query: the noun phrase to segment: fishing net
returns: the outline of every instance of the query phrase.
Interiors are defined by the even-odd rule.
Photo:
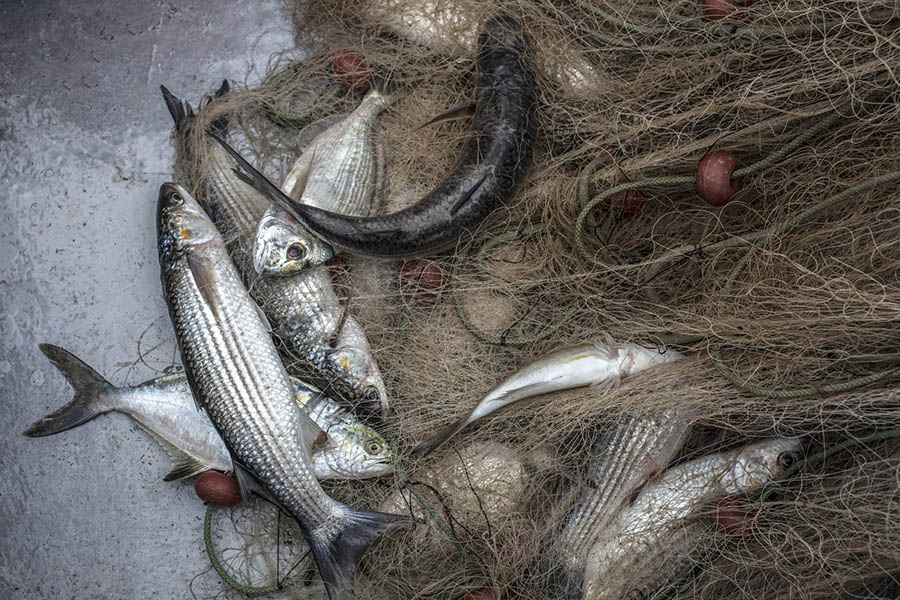
[[[658,598],[896,598],[900,565],[900,504],[896,500],[900,446],[892,438],[900,420],[900,327],[900,199],[899,4],[889,1],[769,1],[743,7],[730,19],[711,21],[697,2],[502,0],[497,2],[343,1],[299,2],[293,12],[301,58],[276,56],[262,85],[236,89],[201,112],[201,125],[229,116],[229,140],[275,182],[282,179],[298,156],[298,130],[315,120],[353,110],[362,97],[332,72],[334,53],[345,49],[357,55],[394,102],[379,120],[389,175],[386,211],[398,210],[422,197],[451,170],[470,129],[465,119],[418,128],[432,117],[473,98],[474,43],[479,26],[492,13],[506,13],[523,22],[534,49],[540,84],[538,136],[532,165],[520,193],[477,230],[463,234],[456,248],[431,257],[443,278],[436,290],[398,284],[401,263],[349,258],[334,273],[335,286],[367,333],[390,393],[393,414],[383,432],[399,457],[394,479],[327,484],[328,493],[354,506],[409,513],[420,521],[413,531],[391,535],[371,548],[360,563],[356,594],[373,598],[456,598],[481,587],[512,598],[554,597],[548,574],[524,579],[583,491],[587,451],[620,415],[676,409],[696,424],[678,461],[774,436],[803,436],[813,460],[763,494],[740,500],[749,533],[735,537],[714,526],[715,507],[698,507],[695,553],[661,580]],[[606,337],[685,353],[683,361],[646,371],[611,390],[579,389],[521,402],[470,427],[426,459],[411,449],[468,410],[507,373],[553,348]],[[718,149],[732,152],[741,163],[742,188],[728,205],[713,208],[698,196],[695,181],[699,160]],[[248,552],[258,552],[272,532],[264,525],[245,534]],[[311,589],[301,585],[281,592],[289,597],[309,597]],[[818,454],[850,439],[840,453]],[[202,151],[193,169],[203,176]],[[202,147],[198,126],[191,141]]]

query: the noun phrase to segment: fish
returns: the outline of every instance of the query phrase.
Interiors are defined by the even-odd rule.
[[[228,250],[247,288],[265,312],[280,347],[289,358],[291,372],[316,386],[330,397],[344,402],[361,416],[385,420],[389,411],[388,393],[371,348],[365,338],[359,340],[357,334],[361,329],[339,300],[326,267],[314,267],[292,277],[258,276],[253,265],[253,245],[258,222],[270,204],[264,196],[239,179],[233,172],[233,161],[212,138],[220,139],[227,134],[227,121],[218,119],[204,134],[206,177],[194,183],[199,191],[197,198],[228,241]],[[189,145],[190,132],[196,116],[189,105],[161,86],[166,104],[175,122],[176,136],[184,140],[177,159],[181,171],[191,172],[190,166],[197,152]],[[216,93],[216,97],[225,96],[229,90],[226,80]],[[343,352],[335,354],[335,347],[344,348]]]
[[[490,391],[471,410],[439,433],[431,440],[418,445],[414,450],[426,456],[442,445],[469,424],[504,407],[523,399],[556,391],[588,386],[605,389],[618,385],[621,379],[656,365],[673,362],[683,356],[672,349],[662,352],[634,344],[618,344],[608,339],[605,343],[592,342],[555,350],[518,369]]]
[[[437,252],[456,245],[462,233],[473,231],[499,206],[515,195],[531,163],[537,124],[536,111],[538,88],[530,46],[520,23],[509,16],[495,16],[486,21],[479,35],[475,108],[471,132],[453,169],[428,195],[405,209],[377,216],[359,217],[344,215],[296,202],[284,194],[223,141],[223,145],[235,158],[239,176],[293,215],[306,228],[337,249],[359,255],[386,258],[408,258]]]
[[[706,530],[704,519],[697,514],[701,508],[725,496],[736,494],[751,494],[782,474],[802,456],[802,441],[797,438],[771,438],[733,450],[701,457],[667,470],[658,481],[649,483],[631,504],[618,513],[591,548],[586,560],[583,596],[585,600],[621,599],[627,597],[648,597],[690,562],[690,556]]]
[[[403,516],[356,509],[329,497],[313,474],[311,450],[321,430],[295,403],[292,386],[263,313],[251,297],[227,251],[223,237],[197,201],[180,185],[164,182],[159,191],[157,221],[162,286],[190,389],[229,449],[243,496],[258,487],[297,521],[310,548],[331,600],[344,599],[351,588],[358,560],[369,544],[387,531],[410,524]]]
[[[386,184],[385,168],[381,144],[376,141],[375,120],[389,103],[389,98],[376,89],[371,89],[351,115],[327,120],[330,124],[314,137],[303,152],[282,184],[281,189],[286,195],[304,204],[347,215],[369,216],[376,194]],[[254,249],[254,267],[259,274],[286,275],[298,273],[308,266],[320,265],[334,255],[333,249],[307,230],[287,211],[274,204],[267,209],[257,228]],[[310,130],[309,125],[300,136]]]
[[[567,572],[577,574],[583,572],[584,560],[590,549],[616,515],[640,489],[665,469],[682,447],[690,431],[691,418],[677,410],[666,410],[657,415],[624,416],[600,437],[591,449],[584,490],[577,504],[568,517],[565,525],[555,540],[554,551],[560,565]]]
[[[173,481],[192,476],[208,470],[233,471],[233,465],[227,448],[204,412],[198,411],[185,374],[181,373],[161,376],[135,386],[115,387],[95,370],[67,350],[51,344],[40,344],[40,349],[73,387],[75,395],[72,401],[34,423],[23,435],[30,437],[40,437],[53,435],[80,425],[106,412],[115,411],[126,414],[153,437],[170,455],[172,466],[162,481]],[[361,423],[350,413],[312,387],[296,378],[291,378],[295,400],[323,432],[325,441],[317,444],[312,453],[314,471],[317,479],[362,479],[390,474],[393,470],[393,454],[389,445],[378,433]]]

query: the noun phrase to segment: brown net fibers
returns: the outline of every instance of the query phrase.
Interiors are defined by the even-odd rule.
[[[895,2],[757,1],[726,21],[707,20],[699,2],[502,0],[496,2],[396,0],[309,1],[294,8],[298,44],[307,50],[303,60],[273,59],[269,77],[255,89],[238,89],[203,113],[204,122],[231,115],[230,139],[274,181],[286,175],[298,153],[297,130],[316,119],[353,110],[361,98],[332,74],[333,53],[344,48],[357,54],[395,101],[379,119],[389,169],[387,211],[411,204],[431,189],[450,170],[470,130],[465,119],[417,129],[430,118],[473,97],[474,40],[481,22],[497,11],[521,20],[533,44],[540,80],[539,126],[533,166],[520,193],[481,228],[462,237],[457,249],[434,257],[445,278],[437,300],[397,286],[399,264],[350,259],[334,281],[367,332],[391,395],[393,416],[384,432],[396,451],[401,472],[394,480],[330,484],[329,493],[355,506],[410,513],[423,521],[412,532],[390,536],[365,554],[357,579],[358,598],[457,598],[478,587],[525,598],[553,597],[545,577],[520,578],[551,540],[582,489],[586,451],[618,414],[677,407],[697,420],[683,457],[694,457],[773,435],[802,435],[813,454],[847,439],[898,427],[900,350],[900,174],[900,34],[900,6]],[[753,535],[729,536],[712,526],[712,507],[701,507],[695,554],[661,583],[659,598],[896,598],[900,565],[899,443],[884,438],[855,446],[802,469],[763,498],[742,499]],[[626,380],[613,391],[575,390],[522,402],[467,429],[433,455],[418,459],[410,450],[467,410],[507,373],[550,349],[608,335],[617,341],[676,348],[689,358]],[[744,167],[741,192],[723,208],[709,206],[698,196],[694,180],[700,158],[717,149],[730,151]],[[625,187],[642,202],[636,215],[623,210]],[[306,598],[303,585],[283,593]]]

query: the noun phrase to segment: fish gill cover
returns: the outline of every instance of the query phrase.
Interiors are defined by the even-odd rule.
[[[497,12],[519,18],[532,45],[539,81],[538,124],[532,164],[519,191],[477,229],[462,232],[457,246],[412,269],[397,262],[350,258],[334,269],[336,289],[367,333],[389,392],[392,413],[383,432],[398,456],[399,475],[390,483],[337,482],[328,492],[354,506],[414,515],[423,521],[413,531],[381,541],[360,562],[355,594],[370,598],[458,598],[477,588],[491,588],[504,597],[557,598],[559,580],[543,557],[588,486],[592,447],[624,416],[674,411],[695,423],[679,462],[776,436],[804,438],[811,462],[771,491],[746,497],[719,519],[714,501],[700,503],[685,527],[695,538],[687,565],[661,562],[656,598],[775,598],[896,597],[900,567],[900,503],[895,502],[900,449],[890,430],[900,422],[900,327],[900,191],[899,15],[895,2],[748,1],[724,19],[714,19],[728,2],[572,1],[310,0],[294,8],[298,46],[308,51],[301,61],[278,57],[260,87],[236,88],[201,111],[191,136],[227,115],[229,141],[273,181],[280,181],[296,159],[298,131],[313,121],[354,110],[368,82],[389,91],[394,102],[380,118],[389,175],[385,211],[399,210],[425,196],[452,169],[471,131],[465,118],[417,128],[436,115],[473,99],[477,33],[482,23]],[[522,401],[464,430],[433,454],[423,458],[412,450],[470,409],[507,374],[555,348],[606,338],[684,353],[686,358],[624,380],[614,389],[582,388]],[[720,208],[697,194],[697,166],[706,155],[725,150],[737,158],[740,189]],[[258,540],[273,533],[261,522],[245,531],[246,552],[259,553]],[[191,182],[203,181],[203,144],[197,140]],[[871,440],[823,457],[847,438]],[[281,592],[288,597],[306,597],[303,585]],[[245,563],[273,565],[273,556]]]

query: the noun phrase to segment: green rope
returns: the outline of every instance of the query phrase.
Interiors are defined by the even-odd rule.
[[[839,110],[835,110],[833,113],[781,148],[749,166],[736,170],[732,175],[732,179],[738,178],[754,174],[770,167],[779,162],[799,147],[820,133],[829,128],[844,116]]]
[[[591,200],[586,202],[589,191],[589,179],[597,167],[596,160],[585,168],[578,180],[578,203],[584,205],[576,220],[575,241],[579,253],[585,261],[608,272],[619,272],[666,262],[681,255],[672,251],[663,257],[654,258],[639,262],[619,265],[609,264],[595,258],[588,250],[584,240],[584,225],[588,216],[601,202],[614,195],[623,191],[648,187],[670,187],[690,185],[696,183],[696,176],[674,176],[650,178],[639,181],[622,183],[595,196]],[[779,162],[802,145],[833,125],[845,115],[839,109],[779,149],[749,166],[736,170],[732,175],[732,179],[751,175],[766,169]],[[843,200],[846,196],[839,195],[834,197],[786,222],[784,226],[789,229],[828,208],[831,203]],[[776,226],[750,235],[755,238],[764,236],[773,231],[784,231]],[[857,186],[844,191],[847,196],[863,189],[867,189],[868,182],[861,187]],[[740,243],[742,238],[728,238],[734,241],[718,243],[724,245]],[[744,266],[740,265],[732,274],[735,279]],[[875,177],[871,185],[878,185],[883,182]],[[741,262],[749,261],[749,257],[744,257]]]
[[[782,223],[774,225],[761,231],[758,237],[769,236],[774,236],[794,228],[815,217],[829,209],[833,206],[859,193],[887,183],[892,183],[900,180],[900,171],[895,171],[866,180],[826,199],[822,202],[811,207]],[[735,267],[731,273],[723,288],[725,291],[729,290],[745,266],[748,264],[753,247],[751,247],[747,253]]]
[[[301,568],[298,574],[283,582],[261,587],[253,586],[239,582],[228,573],[217,557],[213,548],[211,528],[212,518],[216,505],[208,502],[204,522],[204,536],[205,548],[211,564],[222,580],[229,586],[248,597],[255,597],[287,589],[302,581],[312,567],[313,557],[309,557]]]
[[[479,329],[471,320],[465,304],[457,288],[460,266],[464,259],[469,257],[472,253],[465,253],[454,263],[451,273],[450,282],[451,294],[455,310],[465,328],[477,339],[483,343],[495,345],[520,346],[538,342],[552,335],[566,322],[565,318],[557,319],[556,322],[530,335],[523,333],[516,335],[511,334],[512,327],[500,332],[490,332]],[[532,225],[521,229],[511,229],[492,236],[480,246],[477,253],[479,257],[498,246],[543,231],[542,225]]]
[[[604,11],[581,0],[575,0],[573,4],[623,29],[649,35],[656,35],[668,33],[676,29],[676,27],[671,25],[655,27],[649,27],[634,24]]]
[[[829,394],[843,392],[875,383],[900,372],[900,367],[894,368],[845,381],[839,383],[827,384],[817,388],[812,387],[781,390],[767,389],[755,386],[741,379],[716,359],[715,364],[718,370],[737,387],[747,392],[757,396],[773,399],[790,399],[811,397],[824,393]]]
[[[425,510],[436,525],[454,544],[459,550],[468,555],[468,553],[445,522],[440,517],[435,510],[427,500],[413,485],[403,469],[397,464],[395,464],[395,470],[405,488],[409,490],[411,494],[416,500]]]
[[[286,127],[298,128],[305,126],[320,107],[322,105],[328,105],[332,103],[337,96],[344,88],[343,84],[335,84],[330,87],[308,108],[297,113],[293,113],[282,111],[270,103],[265,102],[265,111],[268,119],[277,124]]]
[[[781,482],[792,476],[804,468],[813,465],[823,462],[832,455],[854,447],[872,442],[900,438],[900,427],[888,430],[874,433],[858,438],[850,437],[839,443],[826,448],[820,452],[809,456],[785,470],[780,476],[769,483],[760,496],[760,503],[765,502],[775,491],[773,485]]]
[[[615,186],[593,197],[581,210],[576,220],[575,229],[575,243],[581,257],[587,262],[602,269],[607,272],[618,272],[652,264],[653,260],[621,265],[608,264],[598,260],[590,254],[583,239],[584,235],[584,224],[589,214],[604,200],[621,192],[636,189],[651,187],[688,185],[696,181],[696,177],[690,176],[663,176],[631,182],[625,182]],[[589,190],[586,180],[590,173],[581,175],[578,184],[579,193]]]

